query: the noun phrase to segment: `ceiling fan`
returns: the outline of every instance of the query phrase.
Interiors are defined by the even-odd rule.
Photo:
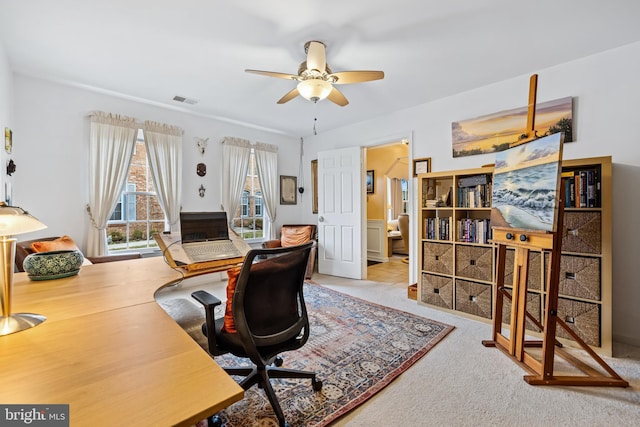
[[[337,84],[351,84],[383,79],[384,71],[345,71],[333,73],[326,61],[325,44],[319,41],[309,41],[303,46],[307,55],[306,61],[300,64],[297,75],[276,72],[246,69],[245,72],[298,81],[297,86],[282,97],[277,103],[284,104],[299,95],[314,102],[327,98],[339,106],[346,106],[349,102],[343,94],[332,85]]]

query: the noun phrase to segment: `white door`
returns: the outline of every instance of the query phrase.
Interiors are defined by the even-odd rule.
[[[366,241],[362,234],[362,225],[364,221],[364,172],[363,149],[358,147],[318,152],[318,260],[319,264],[318,269],[320,273],[356,279],[366,279],[366,260],[362,257],[366,252]]]

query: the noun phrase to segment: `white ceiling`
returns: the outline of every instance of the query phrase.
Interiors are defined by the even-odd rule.
[[[365,120],[509,78],[534,73],[542,69],[640,40],[640,0],[455,0],[325,0],[317,3],[306,0],[105,0],[0,0],[0,37],[14,72],[95,89],[214,118],[258,126],[297,137],[311,135],[315,117],[318,132]],[[338,87],[351,103],[343,108],[325,100],[316,104],[299,97],[281,106],[275,102],[295,86],[295,82],[245,73],[247,68],[295,74],[300,63],[305,60],[304,42],[318,39],[326,44],[327,60],[334,72],[350,70],[384,70],[385,80]],[[200,101],[195,105],[179,104],[172,100],[175,94]]]

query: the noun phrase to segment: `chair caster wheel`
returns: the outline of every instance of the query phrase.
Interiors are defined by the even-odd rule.
[[[283,364],[283,358],[279,356],[277,357],[276,357],[274,361],[274,365],[277,367],[281,367]]]
[[[221,418],[217,415],[215,415],[207,419],[207,423],[208,427],[223,427],[224,425]]]
[[[313,390],[316,392],[321,391],[323,384],[321,380],[313,380],[312,385]]]

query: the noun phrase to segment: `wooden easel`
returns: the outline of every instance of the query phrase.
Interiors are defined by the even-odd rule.
[[[483,345],[498,348],[532,374],[523,377],[531,385],[613,386],[628,387],[628,382],[623,379],[610,367],[557,315],[558,307],[559,279],[564,209],[564,205],[561,194],[558,211],[556,231],[552,232],[519,230],[507,227],[493,227],[493,242],[497,244],[496,287],[492,339],[482,341]],[[526,309],[529,250],[539,250],[549,252],[551,260],[547,278],[548,285],[543,323],[538,322]],[[558,326],[564,329],[572,338],[605,372],[601,372],[566,352],[556,337],[556,331]],[[537,79],[537,75],[532,75],[530,82],[527,130],[515,146],[536,138],[534,127]],[[515,248],[512,295],[504,286],[506,250],[508,246]],[[554,362],[556,353],[586,375],[554,375]],[[511,300],[511,314],[509,328],[509,338],[502,334],[503,303],[505,297]],[[527,318],[543,331],[542,340],[525,340],[526,324]],[[541,359],[539,360],[525,351],[526,347],[542,347]]]

